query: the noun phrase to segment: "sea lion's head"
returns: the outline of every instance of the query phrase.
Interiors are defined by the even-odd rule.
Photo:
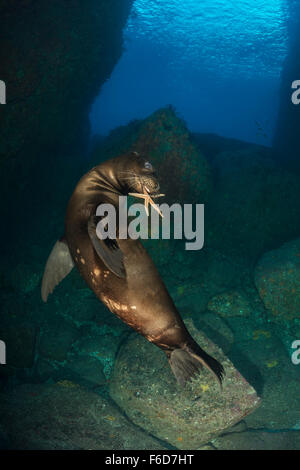
[[[145,157],[137,152],[130,152],[125,164],[118,174],[118,179],[126,195],[130,192],[135,193],[148,194],[151,196],[158,194],[160,188],[155,169],[150,161]]]

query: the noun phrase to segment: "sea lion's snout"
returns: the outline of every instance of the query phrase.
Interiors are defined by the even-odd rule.
[[[157,179],[155,177],[153,178],[146,178],[148,179],[144,182],[143,183],[144,188],[147,192],[148,194],[153,196],[154,195],[158,194],[158,193],[160,189],[160,185]]]
[[[129,183],[126,187],[126,192],[133,192],[143,194],[149,194],[149,196],[154,196],[159,193],[160,185],[158,181],[155,176],[142,175],[138,174],[134,174],[130,179]]]

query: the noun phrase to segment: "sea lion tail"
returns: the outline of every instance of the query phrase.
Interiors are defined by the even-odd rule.
[[[186,345],[182,348],[173,350],[168,356],[168,358],[171,369],[180,385],[184,385],[189,380],[204,366],[214,374],[222,387],[222,383],[224,374],[224,368],[219,362],[208,354],[194,341],[192,344]]]

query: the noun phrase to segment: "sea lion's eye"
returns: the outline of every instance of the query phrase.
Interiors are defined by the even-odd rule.
[[[148,170],[152,170],[153,168],[151,163],[147,161],[146,161],[144,165],[144,168]]]

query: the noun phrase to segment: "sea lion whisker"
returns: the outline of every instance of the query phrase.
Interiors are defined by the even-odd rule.
[[[126,177],[121,179],[124,181],[136,181],[136,178],[134,177]]]
[[[132,175],[132,177],[135,177],[139,175],[137,175],[132,171],[121,171],[120,170],[119,175],[124,175],[122,174],[128,175]]]

